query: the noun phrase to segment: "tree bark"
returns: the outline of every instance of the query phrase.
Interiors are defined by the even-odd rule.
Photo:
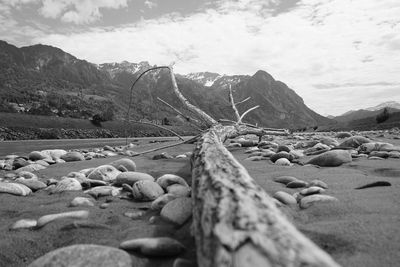
[[[229,126],[215,125],[202,135],[195,148],[192,159],[192,196],[194,205],[193,214],[198,266],[202,267],[247,266],[251,267],[266,266],[339,266],[329,255],[318,247],[295,228],[278,209],[273,201],[263,189],[255,183],[246,170],[223,145],[225,139],[253,132],[260,129],[250,129],[244,126]]]

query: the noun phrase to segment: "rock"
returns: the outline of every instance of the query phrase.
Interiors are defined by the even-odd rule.
[[[316,180],[318,179],[312,181],[308,184],[311,186],[317,186],[324,189],[327,189],[328,187],[326,183],[320,180]]]
[[[132,219],[138,219],[142,217],[145,213],[142,211],[134,211],[132,212],[125,212],[124,215],[125,216]]]
[[[116,150],[112,147],[108,145],[105,145],[103,148],[103,150],[108,151],[116,152]]]
[[[110,163],[110,165],[116,167],[118,170],[120,165],[126,168],[126,170],[134,172],[136,171],[136,165],[134,161],[130,159],[126,158],[121,158],[123,159],[119,159]]]
[[[254,161],[258,161],[267,160],[267,158],[260,155],[261,156],[251,156],[245,159],[245,160]],[[261,152],[260,153],[261,155]]]
[[[395,146],[389,143],[375,142],[374,143],[370,142],[372,143],[367,143],[360,145],[358,149],[359,153],[370,153],[374,151],[384,151],[388,152],[393,151],[400,151],[400,147],[399,146]]]
[[[307,155],[317,155],[325,152],[330,150],[331,148],[330,146],[320,143],[318,143],[312,147],[305,150],[304,149],[304,154]]]
[[[242,147],[241,144],[237,143],[230,143],[225,146],[227,149],[236,148],[241,148]]]
[[[129,240],[125,241],[120,244],[120,248],[126,250],[138,251],[142,254],[146,256],[175,256],[181,254],[185,250],[184,246],[178,241],[174,239],[167,237],[155,237],[153,238],[141,238]]]
[[[126,172],[119,173],[115,180],[114,183],[115,186],[120,186],[123,184],[127,184],[132,186],[132,185],[138,181],[142,180],[155,181],[154,177],[146,173],[130,171]]]
[[[42,227],[51,222],[57,220],[66,218],[81,219],[87,219],[89,215],[89,212],[85,210],[79,210],[77,211],[65,212],[61,213],[45,215],[39,218],[37,222],[37,228],[38,228]]]
[[[105,209],[109,207],[111,205],[108,203],[103,203],[99,206],[101,209]]]
[[[303,152],[302,152],[298,150],[292,150],[288,153],[290,153],[290,155],[292,155],[294,159],[298,159],[304,157],[304,156]]]
[[[33,228],[37,226],[37,221],[33,219],[21,219],[14,223],[10,228],[12,230],[22,229],[26,229]]]
[[[383,160],[383,158],[374,156],[370,157],[367,158],[370,160]]]
[[[37,259],[27,267],[56,267],[63,266],[86,267],[107,267],[111,266],[120,267],[133,267],[131,257],[127,252],[116,248],[98,245],[86,244],[79,244],[66,247],[59,248],[48,253]]]
[[[295,181],[299,180],[298,179],[294,177],[290,176],[281,176],[273,178],[273,181],[287,185],[289,183]]]
[[[285,158],[289,160],[290,161],[292,161],[294,159],[293,155],[290,154],[290,153],[283,151],[279,152],[274,154],[275,155],[270,156],[270,160],[275,163],[275,161],[276,161],[281,158]]]
[[[367,143],[371,142],[371,140],[365,137],[361,136],[353,136],[346,139],[340,144],[339,143],[339,147],[350,147],[357,148],[361,145],[365,143]]]
[[[352,158],[349,152],[345,150],[332,150],[319,155],[311,159],[307,162],[307,164],[311,164],[323,167],[334,167],[339,166],[345,163],[351,162]]]
[[[162,195],[156,199],[151,203],[151,207],[149,207],[153,210],[160,210],[169,202],[177,198],[178,196],[176,195],[167,193],[167,194]]]
[[[24,185],[31,189],[32,191],[36,191],[47,187],[48,186],[44,183],[36,179],[26,179],[21,177],[19,178],[18,178],[14,181],[16,182]]]
[[[116,196],[120,194],[120,189],[117,188],[112,186],[98,186],[91,189],[84,191],[84,193],[88,194],[96,198],[104,196]]]
[[[176,258],[178,259],[175,259],[173,263],[173,267],[190,267],[197,266],[197,264],[193,261],[191,261],[186,259],[180,258]]]
[[[31,190],[31,189],[26,186],[22,184],[16,183],[12,183],[0,182],[0,193],[6,193],[15,195],[20,196],[26,196],[33,192]]]
[[[41,160],[47,157],[45,156],[47,155],[45,155],[38,151],[33,151],[29,153],[28,158],[30,160],[34,161]]]
[[[371,157],[376,156],[374,157],[387,158],[389,157],[389,152],[385,151],[373,151],[371,152],[370,152],[369,156]]]
[[[152,181],[146,180],[142,180],[137,182],[132,186],[132,194],[134,199],[140,201],[150,201],[154,200],[160,196],[164,194],[164,190],[162,189],[158,183]]]
[[[281,158],[275,161],[275,165],[284,166],[292,166],[292,165],[288,159],[286,158]]]
[[[37,175],[36,175],[31,172],[25,171],[21,171],[17,173],[17,177],[19,177],[27,179],[33,179],[37,180],[38,179]]]
[[[116,180],[116,178],[121,172],[114,167],[115,166],[107,165],[101,165],[93,170],[87,177],[89,179],[106,181],[107,182],[112,182]]]
[[[285,192],[281,191],[276,191],[278,192],[274,193],[273,197],[281,202],[286,205],[290,205],[297,204],[297,202],[295,198],[291,195]]]
[[[175,224],[180,225],[184,224],[192,215],[192,199],[188,197],[183,197],[181,198],[177,198],[167,203],[162,209],[160,214],[162,218],[166,220]]]
[[[352,134],[348,132],[340,132],[336,134],[335,137],[338,138],[342,139],[345,138],[352,137]]]
[[[275,154],[277,153],[273,151],[268,149],[264,149],[261,151],[262,153],[261,155],[264,157],[270,157]]]
[[[374,187],[388,186],[392,186],[390,185],[392,184],[386,181],[378,181],[376,182],[371,183],[355,188],[356,189],[362,189]]]
[[[315,194],[319,194],[325,192],[325,189],[322,188],[317,186],[311,186],[309,187],[304,189],[300,191],[300,194],[304,196],[312,195]]]
[[[46,169],[46,167],[42,165],[34,163],[29,165],[28,165],[20,168],[16,170],[16,173],[25,172],[25,171],[28,172],[34,172],[39,170]]]
[[[110,151],[109,151],[105,150],[107,151],[102,151],[101,154],[102,154],[106,157],[113,157],[119,155],[117,153]]]
[[[162,152],[164,153],[154,155],[152,158],[154,160],[167,159],[171,159],[174,157],[170,155],[166,152]]]
[[[255,152],[260,152],[260,149],[257,147],[251,147],[247,148],[244,152],[244,153],[249,154]]]
[[[308,208],[317,202],[334,202],[338,201],[338,199],[334,197],[326,195],[315,194],[313,195],[307,196],[301,199],[299,203],[300,208],[304,209],[307,208]]]
[[[157,178],[156,182],[164,189],[173,184],[180,184],[188,187],[188,185],[186,181],[181,177],[177,175],[173,174],[165,174],[158,178]]]
[[[389,152],[389,158],[400,158],[400,152],[398,151],[393,151]]]
[[[298,188],[307,187],[308,185],[308,183],[304,181],[300,180],[296,180],[291,182],[290,182],[286,185],[288,189],[289,188]]]
[[[14,169],[18,169],[22,167],[24,167],[30,164],[26,159],[19,157],[20,158],[15,158],[13,161],[12,165]]]
[[[86,169],[80,170],[79,173],[81,173],[85,175],[86,178],[95,168],[88,168]]]
[[[236,142],[240,144],[242,148],[243,147],[249,147],[256,146],[258,145],[258,141],[254,140],[248,140],[241,138],[236,141]]]
[[[54,193],[60,193],[66,191],[81,191],[82,189],[82,187],[78,180],[77,180],[74,178],[64,178],[57,183],[55,187],[51,192]]]
[[[94,204],[89,198],[81,197],[76,197],[70,202],[69,207],[87,206],[94,206]]]
[[[50,164],[45,160],[39,160],[34,163],[39,164],[45,167],[48,167]]]
[[[325,136],[324,136],[320,138],[319,137],[319,142],[323,144],[327,145],[331,147],[335,147],[339,145],[339,142],[333,138]]]
[[[279,145],[277,149],[277,152],[282,152],[280,151],[288,152],[288,154],[291,150],[291,148],[285,145]]]
[[[191,190],[191,188],[190,187],[179,184],[172,184],[166,188],[166,191],[167,193],[175,195],[179,197],[185,197],[190,196]]]
[[[72,152],[67,152],[67,153],[62,155],[60,158],[66,162],[80,161],[84,161],[85,159],[82,153],[75,151],[70,151]]]
[[[54,160],[59,159],[68,152],[62,149],[52,149],[50,150],[43,150],[40,152],[46,156],[46,158],[52,158]]]
[[[69,173],[68,173],[66,177],[71,178],[73,178],[77,180],[81,183],[82,183],[87,180],[86,176],[84,176],[86,175],[80,172],[71,172]]]

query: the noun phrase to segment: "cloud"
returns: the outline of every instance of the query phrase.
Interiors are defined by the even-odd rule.
[[[400,85],[400,83],[379,82],[378,82],[375,82],[371,83],[349,83],[337,84],[333,83],[323,84],[313,84],[313,88],[314,87],[318,89],[333,89],[344,88],[348,89],[350,87],[369,87],[374,86],[372,87],[383,86],[381,87],[389,86]]]
[[[144,5],[149,9],[150,9],[154,8],[158,6],[157,3],[154,2],[149,0],[145,0]]]

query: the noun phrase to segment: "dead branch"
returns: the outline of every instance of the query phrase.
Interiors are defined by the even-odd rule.
[[[230,101],[232,108],[234,111],[235,116],[238,123],[242,122],[241,121],[241,117],[235,103],[234,102],[232,90],[231,85],[229,85],[229,95]]]
[[[251,99],[251,97],[247,97],[247,98],[243,100],[236,103],[234,104],[237,105],[241,104]]]
[[[240,117],[239,122],[243,121],[242,120],[247,114],[256,109],[260,107],[259,106],[260,105],[255,106],[249,109],[243,113]]]

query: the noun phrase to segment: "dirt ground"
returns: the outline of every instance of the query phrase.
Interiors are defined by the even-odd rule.
[[[288,217],[302,232],[327,252],[342,266],[359,266],[372,267],[397,266],[400,261],[400,236],[399,232],[400,220],[400,159],[370,160],[363,158],[354,160],[350,163],[337,167],[312,167],[297,165],[291,167],[277,166],[268,160],[255,162],[246,160],[247,155],[242,148],[232,150],[233,155],[244,165],[250,174],[265,191],[271,195],[277,191],[295,192],[300,190],[286,188],[283,184],[273,182],[272,178],[283,175],[290,175],[306,181],[317,179],[324,181],[329,187],[325,193],[335,197],[340,201],[333,203],[317,203],[308,209],[282,208]],[[154,236],[170,236],[182,242],[187,249],[180,257],[196,261],[194,240],[190,235],[190,221],[178,228],[157,218],[154,223],[149,223],[149,218],[157,213],[148,209],[150,203],[117,198],[104,197],[98,198],[94,207],[84,207],[90,212],[89,221],[94,222],[87,228],[70,228],[71,220],[62,220],[53,222],[38,230],[24,230],[12,231],[8,228],[19,219],[36,219],[46,214],[83,209],[67,207],[69,203],[75,196],[87,196],[82,192],[66,192],[50,195],[43,190],[26,197],[21,197],[0,193],[0,266],[25,266],[37,258],[54,249],[74,244],[97,244],[117,247],[122,241],[134,238]],[[139,172],[147,172],[156,178],[167,173],[179,174],[191,184],[190,159],[173,159],[151,160],[152,156],[163,151],[133,158]],[[41,179],[59,178],[71,172],[108,163],[122,157],[118,156],[102,159],[53,165],[37,173]],[[132,253],[133,266],[171,266],[175,258],[148,258]],[[377,187],[359,190],[353,188],[375,181],[386,181],[391,183],[391,187]],[[164,150],[173,156],[193,150],[194,145],[184,145]],[[142,210],[146,213],[141,219],[133,220],[123,215],[126,211]],[[106,209],[99,208],[101,204],[110,201]]]

